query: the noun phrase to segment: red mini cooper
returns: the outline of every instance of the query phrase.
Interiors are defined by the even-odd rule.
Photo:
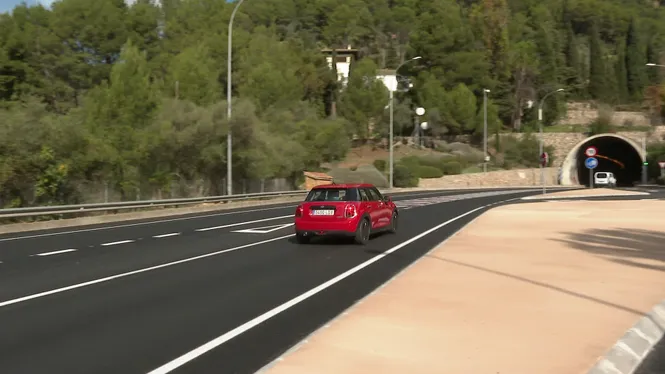
[[[307,196],[304,202],[298,205],[295,212],[295,229],[297,242],[302,244],[307,243],[313,236],[346,236],[355,238],[356,243],[363,245],[367,243],[371,234],[383,231],[396,232],[397,228],[398,211],[396,206],[388,196],[383,196],[373,184],[331,184],[314,187]]]

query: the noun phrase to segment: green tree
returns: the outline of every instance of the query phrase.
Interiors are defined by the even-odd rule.
[[[606,93],[607,87],[606,83],[605,53],[597,26],[594,22],[592,25],[590,36],[590,63],[589,86],[589,92],[592,98],[597,99],[602,99]]]
[[[388,103],[389,98],[386,86],[376,78],[376,66],[374,62],[368,59],[364,59],[357,62],[353,67],[353,72],[349,78],[348,83],[341,95],[340,100],[340,114],[350,123],[349,133],[364,139],[373,136],[372,129],[379,119]]]
[[[628,77],[628,90],[633,99],[640,100],[643,96],[643,92],[646,85],[645,66],[646,62],[646,53],[644,44],[638,30],[635,17],[631,20],[626,39],[626,65]]]

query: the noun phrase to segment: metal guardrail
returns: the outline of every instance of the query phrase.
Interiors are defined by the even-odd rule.
[[[280,197],[288,197],[305,196],[309,191],[297,190],[299,191],[284,191],[261,193],[238,194],[230,195],[189,198],[136,201],[85,204],[75,205],[45,206],[20,208],[0,209],[0,220],[5,219],[54,215],[111,211],[165,207],[173,206],[171,207],[208,203],[217,203],[235,201],[269,199]],[[517,188],[530,189],[541,188],[539,187],[524,186],[526,187],[486,187],[486,189],[508,189]],[[383,193],[392,193],[398,191],[387,189],[380,191]],[[547,189],[567,189],[562,186],[554,186]],[[485,189],[482,187],[468,189]]]
[[[305,196],[309,191],[280,191],[278,192],[256,193],[190,198],[135,201],[104,203],[82,204],[76,205],[45,206],[20,208],[0,209],[0,219],[14,218],[35,216],[80,213],[107,211],[150,208],[156,207],[180,206],[207,203],[216,203],[234,201],[253,200],[257,200],[265,198],[288,197]]]

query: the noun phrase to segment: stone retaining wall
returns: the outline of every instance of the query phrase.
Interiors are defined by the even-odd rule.
[[[516,169],[510,170],[495,171],[484,173],[478,173],[455,175],[450,175],[439,178],[421,179],[418,186],[424,188],[470,187],[480,187],[485,186],[500,187],[507,186],[511,187],[528,186],[541,186],[540,169]],[[558,172],[558,168],[544,168],[546,185],[557,185]]]

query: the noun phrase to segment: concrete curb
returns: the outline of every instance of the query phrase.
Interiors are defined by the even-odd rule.
[[[665,334],[665,300],[654,307],[651,312],[640,319],[632,328],[628,330],[620,340],[589,370],[587,374],[633,374],[658,342],[662,339]]]

